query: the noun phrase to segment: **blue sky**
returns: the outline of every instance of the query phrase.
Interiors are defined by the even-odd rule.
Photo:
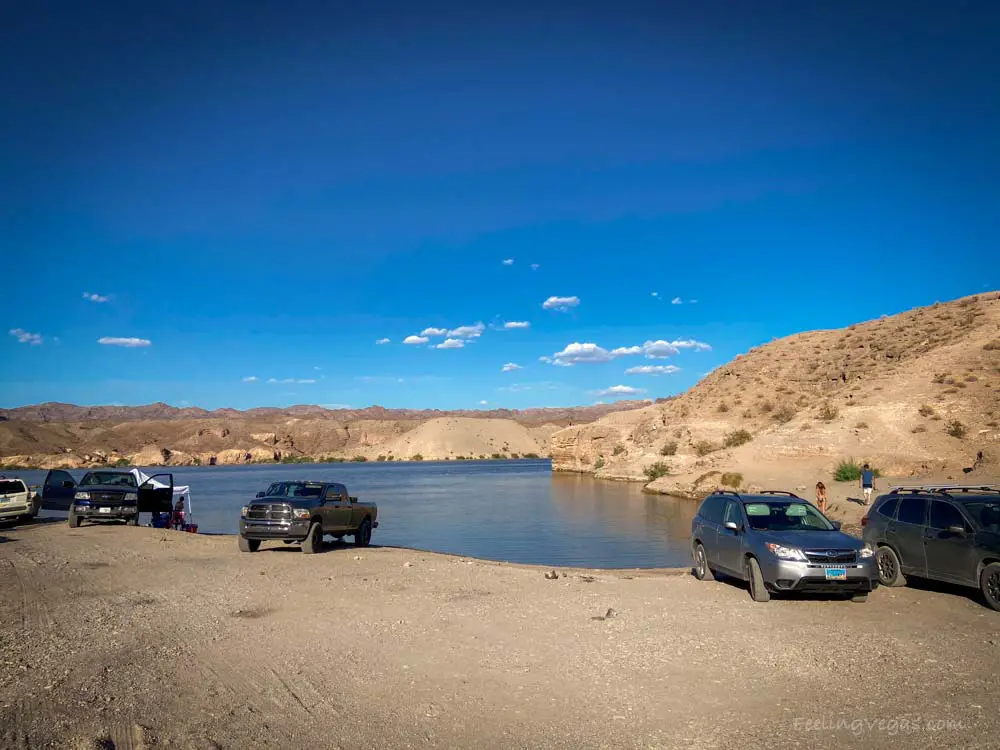
[[[5,43],[0,46],[0,237],[6,293],[0,296],[0,407],[45,401],[250,407],[304,403],[440,408],[557,406],[677,393],[747,348],[796,331],[839,326],[999,286],[1000,180],[998,12],[991,4],[782,2],[642,3],[509,4],[490,12],[436,3],[362,8],[303,2],[245,4],[222,0],[183,10],[175,3],[27,3],[5,11]],[[445,331],[419,344],[401,343],[429,328]],[[544,306],[551,297],[576,299],[577,304]]]

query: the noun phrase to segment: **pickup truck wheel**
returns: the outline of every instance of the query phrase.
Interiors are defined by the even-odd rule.
[[[81,523],[81,518],[71,511],[70,510],[68,517],[68,523],[71,528],[78,528]]]
[[[355,546],[362,547],[366,547],[370,545],[372,529],[370,520],[366,518],[354,535]]]
[[[323,536],[321,527],[318,522],[313,522],[310,528],[307,538],[303,541],[302,548],[302,552],[308,554],[314,554],[322,551],[322,540]]]
[[[246,538],[241,535],[239,538],[238,546],[240,551],[250,553],[258,551],[260,544],[260,540],[251,540]]]
[[[760,568],[759,563],[754,557],[748,557],[746,565],[746,574],[750,589],[752,599],[756,602],[768,602],[770,599],[770,594],[766,588]]]

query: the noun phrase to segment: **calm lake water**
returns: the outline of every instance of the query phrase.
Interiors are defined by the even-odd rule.
[[[399,546],[502,561],[601,568],[668,567],[690,565],[689,533],[696,502],[642,493],[638,484],[600,481],[577,475],[552,473],[548,460],[531,461],[368,463],[170,468],[176,485],[190,485],[193,517],[202,533],[236,534],[240,507],[275,480],[303,478],[343,482],[358,499],[378,503],[380,524],[373,534],[373,544]],[[31,484],[42,484],[46,472],[26,471],[16,473]],[[73,474],[78,480],[84,472],[75,470]]]

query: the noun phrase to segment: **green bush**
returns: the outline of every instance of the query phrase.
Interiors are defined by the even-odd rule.
[[[695,452],[700,458],[718,449],[716,446],[707,440],[701,440],[694,445]]]
[[[955,419],[948,422],[946,426],[946,431],[948,435],[960,439],[964,438],[967,433],[967,428],[963,423],[956,419]]]
[[[526,459],[538,459],[539,455],[535,453],[525,453],[522,457]]]
[[[720,413],[726,413],[729,411],[729,407],[724,401],[717,406],[717,411]]]
[[[124,467],[128,467],[130,464],[129,460],[123,457],[118,459],[111,464],[112,467],[120,468]]]
[[[796,410],[790,404],[783,404],[774,411],[772,415],[773,419],[780,423],[786,423],[792,420],[796,414]]]
[[[725,447],[737,447],[746,444],[752,440],[752,434],[748,431],[744,429],[740,429],[725,435],[724,442]]]
[[[625,452],[626,450],[625,446],[619,444],[614,447],[613,452],[613,456],[617,456]]]
[[[649,481],[651,481],[670,474],[670,466],[664,462],[656,462],[644,468],[644,472]]]
[[[839,414],[839,409],[827,400],[821,407],[819,413],[820,419],[827,422],[835,420]]]
[[[678,448],[678,443],[675,441],[669,441],[662,447],[660,451],[660,455],[665,456],[672,456],[676,455]]]
[[[918,412],[921,416],[925,417],[929,417],[935,414],[935,410],[929,405],[924,404],[919,408]]]
[[[382,462],[386,461],[386,456],[384,455],[381,455],[377,456],[376,461],[381,462]]]
[[[354,462],[366,462],[369,460],[364,456],[358,455],[352,458],[353,463]]]
[[[738,489],[743,484],[743,474],[736,472],[729,472],[722,474],[720,480],[721,485]]]
[[[308,456],[283,456],[278,463],[285,464],[296,464],[313,463],[314,459]],[[329,459],[330,462],[335,462],[339,459]]]
[[[422,455],[418,453],[410,457],[411,462],[412,461],[420,461],[424,460]]]
[[[491,459],[494,460],[501,460],[505,458],[505,456],[500,453],[492,453],[491,455]]]
[[[605,461],[603,456],[599,456],[594,463],[594,470],[598,470],[604,467]]]
[[[853,458],[842,460],[836,467],[833,475],[835,480],[839,482],[854,481],[858,481],[861,477],[863,465],[858,463]],[[875,467],[870,467],[876,478],[881,477],[881,473],[879,469]]]

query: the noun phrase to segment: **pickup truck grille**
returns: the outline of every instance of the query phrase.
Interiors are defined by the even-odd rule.
[[[119,492],[89,492],[91,501],[104,504],[121,504],[125,493]]]
[[[831,550],[805,550],[804,552],[809,562],[818,563],[851,563],[856,562],[857,554],[854,550],[844,549],[835,549]]]
[[[291,509],[288,505],[282,504],[250,504],[247,515],[248,519],[261,520],[290,521],[292,517]]]

